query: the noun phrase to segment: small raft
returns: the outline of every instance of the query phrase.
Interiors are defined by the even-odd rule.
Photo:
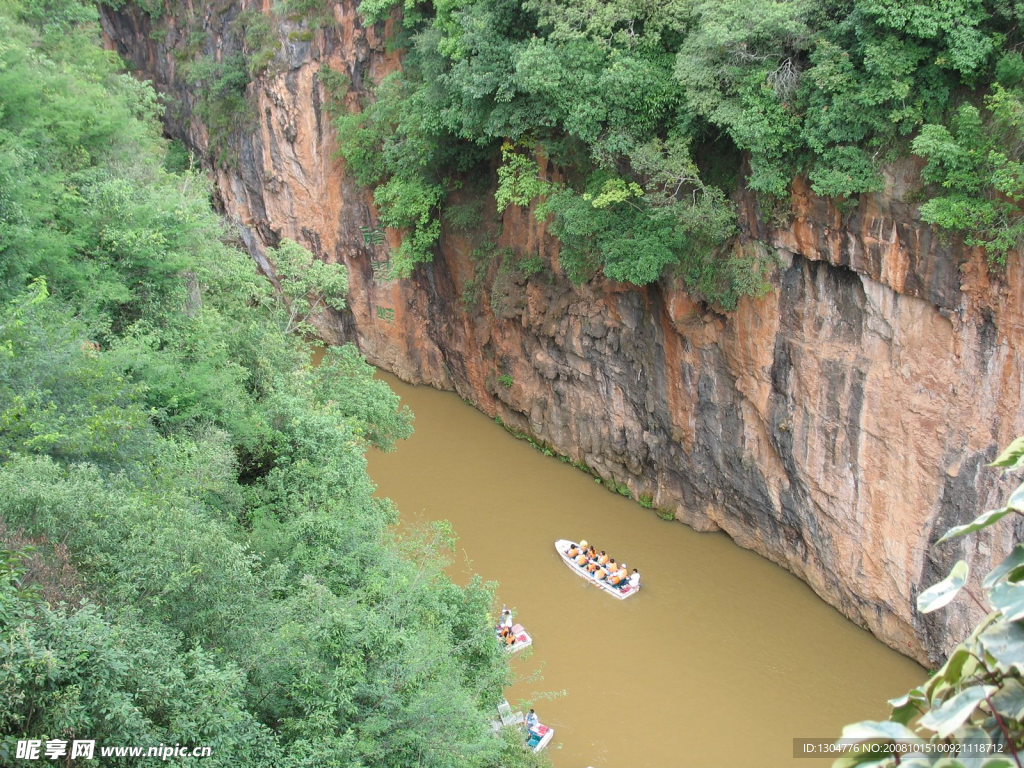
[[[636,594],[639,590],[634,588],[625,580],[621,586],[614,586],[607,582],[596,578],[583,567],[577,565],[574,560],[567,555],[566,551],[577,544],[569,540],[556,540],[555,545],[556,551],[564,563],[577,575],[618,599],[623,600]]]
[[[542,751],[548,745],[552,739],[554,734],[554,729],[539,723],[535,729],[528,729],[528,735],[527,746],[535,753]]]
[[[511,629],[516,641],[511,645],[505,644],[503,645],[505,653],[513,654],[522,650],[532,645],[532,638],[520,624],[515,624]],[[500,641],[500,635],[497,635]]]
[[[492,721],[492,730],[497,733],[505,727],[514,726],[525,729],[525,717],[521,711],[513,713],[507,700],[503,700],[497,707],[499,719]],[[539,723],[534,729],[526,728],[526,746],[534,752],[539,752],[548,746],[554,735],[554,729]]]

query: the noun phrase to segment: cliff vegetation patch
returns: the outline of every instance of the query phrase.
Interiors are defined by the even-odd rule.
[[[674,272],[698,295],[725,308],[764,289],[765,261],[736,257],[722,246],[736,233],[736,212],[727,191],[741,169],[740,183],[760,197],[762,210],[777,210],[795,176],[806,175],[815,192],[851,206],[861,194],[882,190],[886,164],[913,153],[924,159],[921,216],[945,232],[986,249],[992,263],[1000,263],[1023,235],[1019,203],[1024,195],[1020,114],[1024,114],[1021,9],[995,0],[927,2],[800,0],[677,0],[649,5],[626,0],[479,0],[475,2],[363,0],[359,9],[366,23],[376,23],[402,5],[404,68],[380,82],[359,113],[340,117],[341,152],[361,183],[372,188],[385,221],[408,231],[399,256],[405,271],[430,258],[439,233],[435,223],[460,174],[487,174],[498,159],[497,207],[535,205],[536,214],[563,243],[561,262],[571,278],[580,282],[599,274],[642,285]]]

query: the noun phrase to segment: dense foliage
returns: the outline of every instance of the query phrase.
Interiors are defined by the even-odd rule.
[[[200,176],[167,171],[152,89],[122,73],[99,44],[94,8],[67,2],[0,3],[0,764],[11,762],[17,739],[97,739],[102,746],[184,744],[214,747],[204,766],[528,766],[535,760],[515,739],[494,739],[488,723],[507,677],[506,664],[487,623],[492,594],[481,582],[457,588],[442,573],[451,535],[443,526],[392,534],[395,509],[375,494],[363,458],[369,446],[387,450],[411,431],[411,416],[352,347],[330,350],[314,369],[303,333],[308,317],[325,304],[340,306],[347,288],[343,268],[323,264],[296,243],[283,242],[274,254],[282,269],[279,294],[257,275],[210,209],[208,186]],[[98,764],[128,764],[133,758],[109,758]]]
[[[966,588],[970,572],[964,559],[955,563],[948,577],[919,594],[917,603],[922,614],[946,607],[962,590],[989,613],[930,679],[901,698],[890,701],[892,712],[888,721],[866,721],[848,726],[842,731],[848,747],[857,749],[834,763],[835,768],[887,768],[891,766],[953,768],[1019,768],[1024,760],[1024,544],[1017,544],[1007,557],[980,581],[986,605]],[[950,529],[939,540],[937,545],[987,528],[1010,516],[1024,515],[1024,483],[1011,494],[1005,507],[986,512],[973,521]],[[1024,438],[1019,438],[992,463],[1007,472],[1024,469]]]
[[[565,245],[560,260],[572,278],[583,280],[600,270],[615,279],[644,284],[675,268],[695,291],[729,308],[741,292],[757,291],[763,282],[748,275],[768,267],[754,258],[740,270],[719,247],[735,230],[735,213],[729,199],[745,155],[744,185],[758,194],[765,216],[777,210],[796,174],[805,174],[816,192],[846,201],[882,187],[885,164],[913,151],[927,160],[921,193],[924,219],[987,248],[991,260],[1000,261],[1023,233],[1018,202],[1024,194],[1021,132],[1024,109],[1021,4],[994,0],[623,0],[405,0],[397,44],[407,47],[403,70],[382,81],[360,114],[340,117],[341,152],[362,184],[373,186],[384,224],[409,230],[400,255],[406,269],[429,258],[438,234],[438,212],[467,172],[486,173],[500,151],[498,209],[544,198],[538,211]],[[363,0],[359,11],[369,24],[389,15],[395,0]],[[565,174],[557,183],[538,174],[537,154],[551,158]]]

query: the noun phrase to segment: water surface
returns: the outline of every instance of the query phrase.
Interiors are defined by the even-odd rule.
[[[497,600],[508,604],[535,640],[529,656],[515,661],[516,672],[524,679],[539,669],[543,680],[520,682],[506,693],[513,704],[532,700],[542,721],[557,730],[549,752],[556,768],[676,768],[788,766],[811,768],[831,762],[792,758],[792,738],[837,737],[846,722],[887,717],[885,701],[922,682],[925,671],[847,620],[788,572],[732,543],[725,534],[701,534],[607,491],[588,475],[518,440],[453,394],[407,385],[390,375],[381,374],[415,412],[415,434],[392,454],[372,453],[368,468],[381,493],[395,500],[404,519],[451,520],[459,539],[451,576],[463,584],[472,571],[500,583]],[[634,597],[620,602],[573,575],[554,552],[554,540],[583,538],[642,572],[643,590]],[[564,690],[566,695],[548,700],[536,694]]]

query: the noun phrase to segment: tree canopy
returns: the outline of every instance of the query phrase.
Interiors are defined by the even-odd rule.
[[[272,254],[280,270],[280,290],[258,275],[210,207],[210,187],[201,175],[167,169],[181,165],[161,137],[153,89],[128,76],[100,45],[95,9],[85,4],[24,1],[0,4],[0,763],[13,761],[17,739],[95,739],[102,745],[190,744],[214,748],[203,766],[484,767],[537,765],[520,742],[493,737],[488,723],[508,678],[507,664],[490,628],[491,588],[477,581],[458,588],[443,574],[452,533],[443,526],[393,530],[397,512],[366,475],[366,450],[388,450],[411,433],[412,415],[351,346],[332,349],[312,368],[307,322],[322,306],[343,307],[347,286],[344,268],[316,261],[302,245],[284,240]]]

